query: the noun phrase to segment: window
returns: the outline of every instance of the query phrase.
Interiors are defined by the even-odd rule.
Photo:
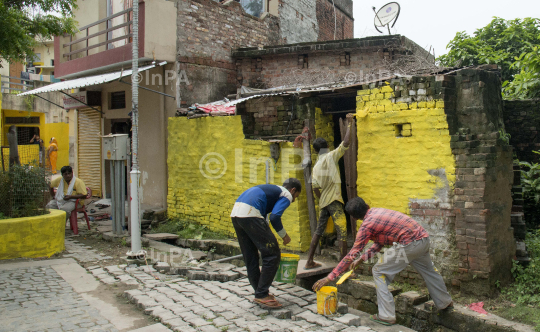
[[[6,125],[17,124],[38,124],[41,122],[40,121],[39,117],[6,117],[5,119],[5,123]]]
[[[307,54],[303,54],[298,56],[298,69],[308,69],[308,56]]]
[[[110,95],[110,109],[125,109],[126,107],[125,95],[125,91],[121,91],[117,92],[112,92]]]
[[[251,71],[254,72],[260,72],[262,69],[262,58],[253,58],[255,59],[251,59]]]
[[[240,3],[244,10],[249,14],[257,17],[261,17],[261,16],[266,10],[267,4],[267,0],[240,0]]]
[[[394,127],[396,137],[408,137],[412,136],[412,127],[410,123],[405,123],[401,124],[395,124]]]
[[[341,54],[340,55],[340,66],[350,66],[350,54],[349,52],[345,52]]]

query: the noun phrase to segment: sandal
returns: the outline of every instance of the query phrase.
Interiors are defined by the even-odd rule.
[[[261,299],[255,298],[253,301],[253,302],[258,304],[263,307],[271,309],[280,308],[283,306],[274,298],[272,297],[266,297],[268,298]]]
[[[378,314],[374,314],[376,315],[370,315],[370,320],[371,320],[377,323],[387,326],[391,326],[396,324],[396,322],[394,321],[392,322],[383,320],[378,317]]]

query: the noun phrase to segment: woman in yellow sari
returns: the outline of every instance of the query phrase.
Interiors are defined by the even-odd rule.
[[[57,173],[56,169],[58,150],[58,145],[57,141],[53,136],[50,141],[50,144],[48,149],[47,156],[49,161],[49,165],[53,175]]]

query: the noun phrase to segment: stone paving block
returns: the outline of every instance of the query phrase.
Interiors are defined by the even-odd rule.
[[[265,309],[259,306],[255,306],[255,307],[248,309],[249,311],[250,312],[257,316],[265,315],[269,314],[269,310],[267,309]]]
[[[337,312],[337,313],[342,314],[347,314],[348,312],[348,308],[347,304],[342,303],[338,303]]]
[[[153,267],[149,266],[140,266],[139,269],[140,270],[147,273],[152,272],[156,272],[156,271]]]
[[[262,326],[253,324],[251,324],[246,327],[248,331],[253,332],[257,332],[264,331],[268,329],[266,326]]]
[[[271,310],[270,313],[273,317],[280,319],[289,319],[292,317],[292,313],[290,310],[284,309],[280,309],[282,310]]]
[[[333,317],[332,319],[343,324],[350,326],[360,326],[361,324],[361,322],[360,317],[350,314],[346,314],[340,317]]]
[[[202,332],[222,332],[222,330],[212,325],[207,325],[205,326],[199,327],[198,330]]]
[[[155,300],[151,299],[146,299],[138,302],[138,307],[142,309],[144,309],[158,306],[159,305]]]
[[[225,311],[220,313],[220,315],[224,317],[226,319],[230,321],[239,317],[239,315],[233,312],[229,311]]]
[[[189,280],[206,280],[208,279],[208,275],[207,272],[203,271],[191,270],[189,270],[186,275]]]
[[[395,299],[396,311],[403,314],[412,313],[414,310],[414,306],[418,305],[427,301],[428,301],[428,295],[421,294],[415,291],[410,291],[408,292],[402,293],[396,296]]]
[[[311,295],[306,296],[302,297],[302,299],[308,302],[313,303],[311,302],[316,302],[317,300],[317,295],[313,293],[311,293]]]
[[[107,266],[103,268],[110,273],[117,272],[124,272],[116,265],[110,265],[112,266]]]
[[[119,282],[113,277],[107,277],[102,279],[101,280],[101,281],[107,284],[113,284]]]
[[[307,301],[305,301],[298,297],[290,295],[291,294],[284,294],[280,296],[279,295],[278,300],[279,300],[283,299],[296,304],[300,306],[301,307],[305,306],[309,304]]]
[[[158,271],[161,273],[168,272],[169,272],[171,268],[170,264],[169,264],[165,262],[157,262],[153,267]]]
[[[314,313],[317,313],[318,311],[317,304],[314,304],[306,306],[302,307],[305,308],[305,309],[310,311]]]
[[[244,309],[249,309],[254,307],[258,305],[254,303],[247,300],[245,300],[235,303],[238,307],[240,307]]]
[[[330,326],[334,323],[330,320],[321,315],[315,314],[310,311],[306,311],[304,312],[292,317],[293,321],[294,320],[302,319],[308,322],[326,327],[326,326]]]
[[[303,312],[307,310],[306,307],[301,307],[295,304],[291,304],[293,305],[285,306],[287,307],[284,306],[285,309],[290,310],[293,316]]]
[[[207,321],[202,318],[198,317],[194,318],[190,318],[186,319],[185,320],[190,323],[191,326],[195,327],[199,327],[207,325],[211,325],[212,323]]]
[[[162,323],[169,325],[173,328],[176,327],[186,326],[190,326],[189,323],[188,323],[181,318],[176,317],[171,319],[163,320]]]
[[[223,317],[218,317],[214,319],[212,323],[217,327],[227,326],[231,324],[231,322]]]
[[[173,328],[173,331],[178,332],[196,332],[198,331],[194,328],[190,326],[178,326]]]
[[[143,312],[148,315],[154,315],[161,311],[162,311],[166,310],[161,305],[157,305],[159,306],[149,307],[144,309]]]
[[[93,270],[100,268],[100,266],[90,266],[86,268],[86,269],[90,271]]]
[[[375,331],[366,326],[360,326],[356,327],[350,327],[343,330],[340,331],[342,332],[373,332]]]
[[[98,268],[91,271],[91,273],[95,276],[99,275],[100,274],[107,274],[107,273],[104,269],[100,268]]]
[[[135,295],[143,295],[143,292],[141,290],[135,289],[131,289],[133,290],[128,290],[124,292],[124,298],[125,296],[128,300],[133,301]]]
[[[213,280],[217,280],[217,276],[221,275],[220,274],[219,272],[206,272],[207,276],[208,276],[208,280],[215,281]]]

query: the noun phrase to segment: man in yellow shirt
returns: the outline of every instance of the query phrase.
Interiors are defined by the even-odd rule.
[[[50,193],[53,198],[47,205],[47,208],[52,209],[58,209],[66,212],[66,220],[70,218],[71,213],[75,208],[76,199],[85,199],[87,195],[86,186],[82,180],[73,176],[73,171],[71,166],[65,166],[61,168],[61,177],[58,177],[51,181],[50,188]],[[55,186],[58,188],[56,194],[54,191]],[[82,206],[84,201],[79,201]]]
[[[311,241],[308,259],[304,269],[313,269],[322,265],[313,261],[313,257],[321,236],[323,235],[326,228],[329,217],[332,217],[337,233],[340,246],[340,254],[342,259],[346,256],[348,251],[347,244],[347,223],[344,211],[344,203],[341,191],[341,179],[338,162],[349,147],[350,139],[350,129],[353,121],[352,113],[347,115],[347,121],[348,125],[346,134],[341,144],[337,148],[332,151],[328,151],[328,146],[327,141],[323,138],[317,138],[313,143],[313,147],[319,156],[313,169],[312,184],[315,193],[319,198],[319,204],[320,214],[317,229]]]

